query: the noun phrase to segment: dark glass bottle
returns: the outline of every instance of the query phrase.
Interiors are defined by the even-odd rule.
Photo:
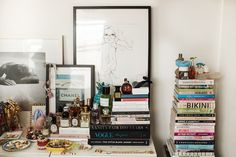
[[[104,86],[103,88],[103,92],[100,98],[100,123],[102,124],[106,124],[110,123],[111,113],[112,105],[112,101],[110,93],[110,87],[108,86]]]
[[[61,127],[69,127],[69,110],[68,106],[65,106],[63,109],[63,111],[61,121]]]
[[[99,112],[98,105],[99,104],[95,103],[94,102],[93,107],[91,111],[91,124],[99,124]]]
[[[121,91],[120,90],[121,86],[115,86],[114,99],[114,101],[121,101]]]
[[[123,83],[121,88],[122,94],[132,94],[132,86],[127,79],[126,77],[124,80],[124,83]]]
[[[191,62],[191,66],[189,68],[189,72],[188,73],[189,79],[195,79],[196,72],[195,67],[194,61],[196,58],[197,57],[192,57],[190,58]]]
[[[59,132],[57,124],[57,117],[54,115],[53,114],[50,128],[50,133],[53,134],[57,134]]]

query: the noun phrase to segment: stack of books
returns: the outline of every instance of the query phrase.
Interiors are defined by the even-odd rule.
[[[200,157],[203,156],[214,157],[214,151],[215,137],[214,139],[215,131],[215,123],[216,119],[215,110],[215,99],[214,84],[214,80],[195,80],[197,79],[189,80],[182,80],[176,79],[176,83],[175,87],[174,96],[173,106],[171,111],[170,134],[170,138],[167,142],[167,146],[169,151],[172,156],[180,156],[178,157],[187,156],[192,156],[196,155]]]
[[[126,95],[121,95],[121,101],[113,101],[112,110],[111,121],[111,125],[104,125],[100,124],[96,125],[90,125],[90,138],[89,143],[92,145],[149,145],[150,133],[150,122],[149,99],[149,88],[136,88],[138,89],[133,88],[132,94]]]

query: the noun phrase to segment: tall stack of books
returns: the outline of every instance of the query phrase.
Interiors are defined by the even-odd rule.
[[[172,157],[196,156],[201,157],[214,157],[214,151],[215,137],[214,139],[215,131],[215,122],[216,118],[215,113],[215,103],[214,80],[208,80],[210,79],[202,80],[192,79],[186,80],[182,80],[176,79],[176,83],[175,87],[174,96],[173,106],[171,111],[170,134],[170,138],[167,142],[167,146],[170,153]]]
[[[94,125],[90,125],[90,138],[89,143],[92,145],[149,145],[150,133],[150,122],[149,101],[149,88],[133,88],[132,94],[125,95],[121,95],[121,101],[113,101],[112,113],[111,118],[111,125],[104,125],[100,124]]]

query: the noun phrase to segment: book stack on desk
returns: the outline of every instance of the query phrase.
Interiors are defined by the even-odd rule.
[[[167,146],[169,151],[172,156],[191,156],[198,155],[199,157],[206,156],[210,157],[214,157],[214,148],[215,140],[214,142],[215,130],[215,122],[216,118],[215,113],[215,101],[214,84],[214,80],[208,80],[210,79],[202,80],[198,80],[194,79],[190,80],[182,80],[176,79],[176,83],[174,97],[173,106],[171,110],[170,134],[170,138],[167,142]]]
[[[107,125],[97,124],[99,125],[90,125],[90,138],[89,143],[92,145],[149,145],[150,133],[150,123],[149,100],[149,87],[145,88],[141,88],[137,89],[133,88],[132,94],[126,94],[121,95],[121,101],[113,101],[112,113],[111,118],[111,124]]]

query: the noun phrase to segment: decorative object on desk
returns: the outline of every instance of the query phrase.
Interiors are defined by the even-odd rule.
[[[88,104],[86,103],[85,107],[84,105],[82,112],[81,110],[80,119],[81,117],[80,122],[80,127],[83,127],[81,128],[85,127],[89,127],[90,121],[90,111],[88,110],[89,108]]]
[[[0,52],[0,91],[1,95],[0,96],[0,100],[6,101],[10,98],[20,105],[23,111],[31,111],[32,107],[32,104],[37,103],[45,103],[45,94],[44,89],[46,69],[45,64],[45,53],[39,52],[34,52],[30,53],[26,52]]]
[[[91,111],[91,120],[90,118],[91,124],[99,124],[99,106],[96,102],[95,104],[94,102],[93,107]]]
[[[34,104],[32,107],[32,125],[34,128],[34,129],[38,130],[42,129],[46,120],[46,106],[43,104]]]
[[[72,141],[64,140],[52,140],[46,145],[46,149],[51,152],[61,152],[61,153],[69,150],[73,148],[73,143]]]
[[[19,104],[14,101],[10,99],[5,103],[5,108],[4,108],[6,116],[6,119],[8,127],[11,131],[13,131],[17,129],[20,129],[21,128],[20,124],[19,113],[21,110],[21,108]]]
[[[106,84],[104,82],[100,83],[101,82],[97,82],[96,85],[97,92],[95,96],[94,95],[93,103],[95,103],[99,105],[100,105],[100,98],[102,94],[103,88],[103,86]]]
[[[121,101],[121,90],[120,92],[121,86],[117,85],[116,87],[115,85],[114,97],[114,101]]]
[[[195,67],[195,65],[194,60],[198,57],[190,57],[191,62],[191,66],[189,66],[189,71],[188,76],[189,74],[189,79],[195,79],[196,72]]]
[[[9,139],[10,140],[19,139],[21,136],[23,132],[24,131],[14,131],[12,132],[6,132],[3,134],[2,135],[0,138]]]
[[[37,145],[39,150],[43,150],[46,149],[46,146],[49,141],[50,140],[46,137],[42,135],[38,137],[37,141]]]
[[[55,73],[53,74],[56,76],[51,76],[51,78],[55,78],[55,81],[50,83],[55,85],[55,89],[56,111],[57,113],[59,110],[59,108],[63,108],[67,103],[73,103],[75,99],[79,96],[81,102],[83,102],[88,98],[90,98],[94,96],[94,82],[94,66],[92,65],[56,65]],[[47,103],[47,111],[50,107],[48,106],[51,104]],[[49,80],[50,82],[50,77]]]
[[[62,127],[69,127],[70,126],[69,119],[69,107],[67,106],[66,105],[63,109],[62,115],[60,123],[61,128]]]
[[[12,140],[7,142],[2,146],[3,150],[4,150],[8,152],[12,152],[19,151],[26,149],[31,145],[31,142],[27,140]]]
[[[121,80],[124,76],[129,78],[131,82],[135,81],[142,76],[149,76],[150,72],[150,54],[151,32],[150,27],[151,7],[147,6],[101,6],[92,6],[88,7],[74,7],[74,64],[95,64],[96,68],[96,82],[104,82],[108,84],[117,85],[122,84]],[[133,60],[132,64],[129,63]]]
[[[110,93],[110,86],[106,85],[107,86],[103,86],[103,90],[102,94],[100,98],[100,114],[99,112],[100,118],[100,123],[103,124],[109,124],[110,122],[111,113],[112,107],[112,99]]]
[[[132,86],[127,79],[128,78],[124,78],[124,82],[121,87],[122,94],[132,94]]]
[[[5,103],[4,102],[0,102],[0,135],[3,135],[1,134],[9,130],[7,123],[5,111]]]
[[[35,128],[31,127],[27,129],[26,138],[33,141],[37,140],[39,136],[42,136],[43,134],[41,130],[35,130],[33,129]]]
[[[0,145],[2,145],[7,142],[11,140],[7,139],[4,139],[0,138]]]

